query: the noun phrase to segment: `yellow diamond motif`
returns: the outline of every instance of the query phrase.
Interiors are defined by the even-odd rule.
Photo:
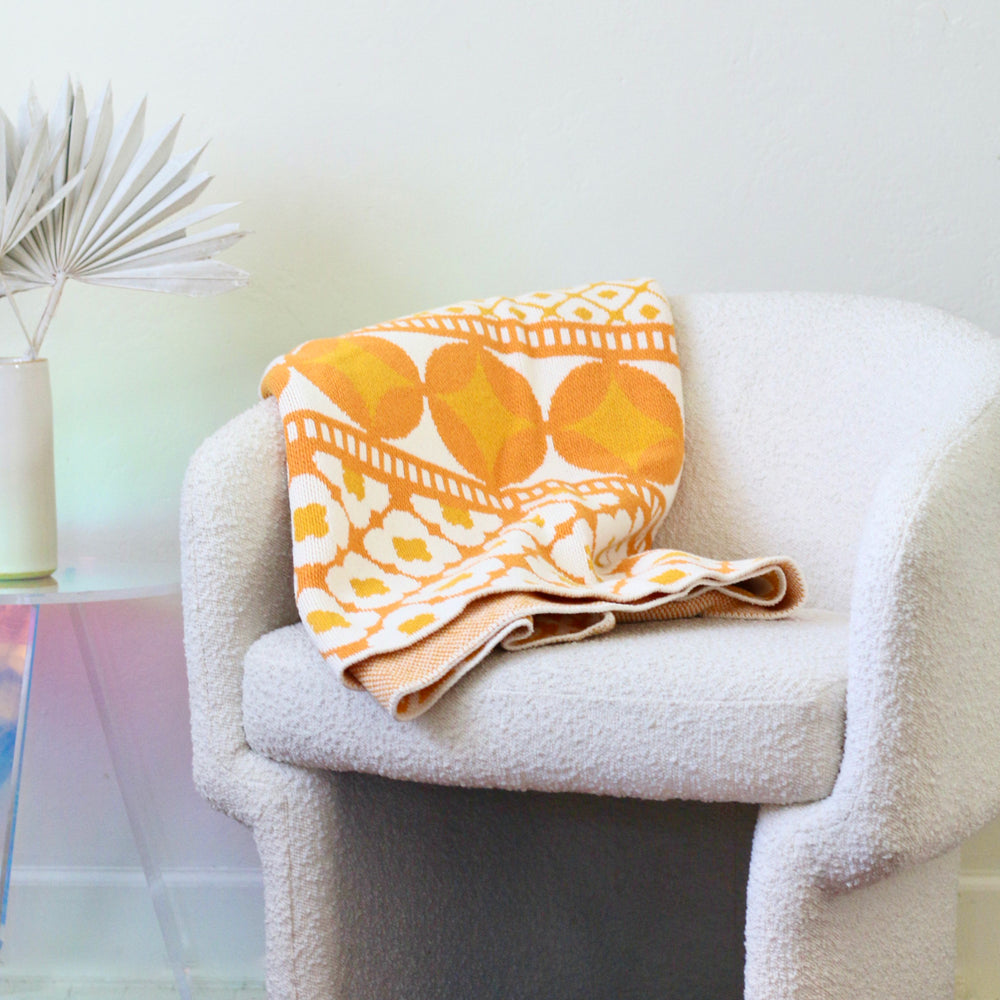
[[[409,388],[411,383],[381,359],[362,348],[356,347],[345,339],[344,346],[334,355],[336,367],[348,377],[363,400],[368,410],[370,418],[374,418],[377,406],[387,391],[396,388]]]
[[[507,440],[513,435],[532,426],[529,421],[509,411],[498,399],[483,369],[481,360],[477,359],[475,372],[464,387],[457,391],[441,395],[441,399],[451,408],[471,433],[480,451],[487,461],[488,468],[494,470],[500,452]]]
[[[637,469],[643,454],[661,441],[676,436],[673,430],[645,414],[634,405],[616,381],[612,381],[602,402],[586,417],[570,425],[569,429],[588,437],[609,452],[621,458],[631,470]]]

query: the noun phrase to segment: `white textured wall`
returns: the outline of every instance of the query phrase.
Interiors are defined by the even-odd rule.
[[[994,0],[801,3],[792,1],[492,2],[181,0],[155,7],[121,0],[84,4],[51,0],[6,11],[0,105],[11,112],[31,79],[47,103],[68,70],[94,94],[110,78],[121,110],[146,92],[153,127],[185,111],[182,146],[213,139],[202,162],[218,176],[208,193],[244,204],[232,215],[255,233],[227,256],[253,273],[252,288],[220,299],[194,301],[76,286],[68,291],[47,341],[55,392],[60,513],[69,530],[146,520],[171,533],[184,463],[201,438],[254,399],[257,378],[270,358],[304,340],[451,300],[619,276],[654,275],[668,292],[730,289],[821,289],[891,295],[936,304],[994,330],[1000,329],[1000,20]],[[45,618],[18,845],[26,885],[66,868],[133,864],[92,716],[70,666],[59,664],[70,642],[63,615]],[[168,810],[170,863],[184,869],[253,871],[252,847],[240,830],[208,812],[188,787],[182,669],[175,607],[164,601],[146,624],[163,637],[150,684],[162,700],[129,697],[161,760],[157,791]],[[977,996],[1000,990],[1000,975],[981,916],[998,897],[999,826],[980,837],[969,853],[963,952]],[[18,352],[17,329],[0,301],[0,353]]]

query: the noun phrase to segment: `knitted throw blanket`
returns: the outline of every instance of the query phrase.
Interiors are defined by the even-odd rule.
[[[801,578],[793,562],[780,557],[720,561],[650,545],[675,496],[683,460],[681,378],[669,304],[653,281],[629,281],[464,303],[373,326],[345,336],[308,342],[271,364],[262,379],[261,394],[277,396],[285,430],[297,600],[302,620],[347,685],[366,688],[398,719],[417,717],[498,644],[509,650],[582,638],[613,629],[615,622],[700,615],[748,617],[785,616],[804,599]]]

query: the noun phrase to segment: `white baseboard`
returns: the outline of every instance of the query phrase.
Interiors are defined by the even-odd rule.
[[[140,869],[22,867],[13,869],[6,926],[0,956],[3,979],[40,977],[71,980],[170,980],[170,966],[144,878]],[[264,943],[262,881],[258,870],[176,869],[163,871],[164,882],[175,907],[187,965],[195,978],[223,983],[262,983]]]
[[[959,913],[956,1000],[996,1000],[1000,995],[1000,872],[967,870],[962,872],[959,883]]]
[[[3,984],[18,978],[31,980],[169,982],[170,968],[141,870],[137,869],[20,867],[13,870],[7,922],[0,951],[0,998]],[[259,871],[248,869],[176,869],[164,871],[164,880],[175,906],[192,975],[206,983],[241,984],[250,991],[263,981],[264,937],[262,883]],[[958,973],[957,1000],[996,1000],[1000,995],[1000,871],[966,871],[961,874],[959,893]]]

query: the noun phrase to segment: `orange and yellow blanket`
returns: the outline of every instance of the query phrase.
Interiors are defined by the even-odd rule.
[[[574,640],[610,630],[618,622],[689,616],[784,616],[802,601],[803,586],[796,566],[784,557],[720,561],[650,546],[676,492],[684,455],[681,377],[670,307],[655,281],[628,281],[465,303],[380,324],[340,337],[311,341],[272,363],[262,379],[261,393],[278,397],[286,441],[297,601],[303,622],[348,685],[366,688],[398,719],[417,717],[498,644],[507,649]]]

